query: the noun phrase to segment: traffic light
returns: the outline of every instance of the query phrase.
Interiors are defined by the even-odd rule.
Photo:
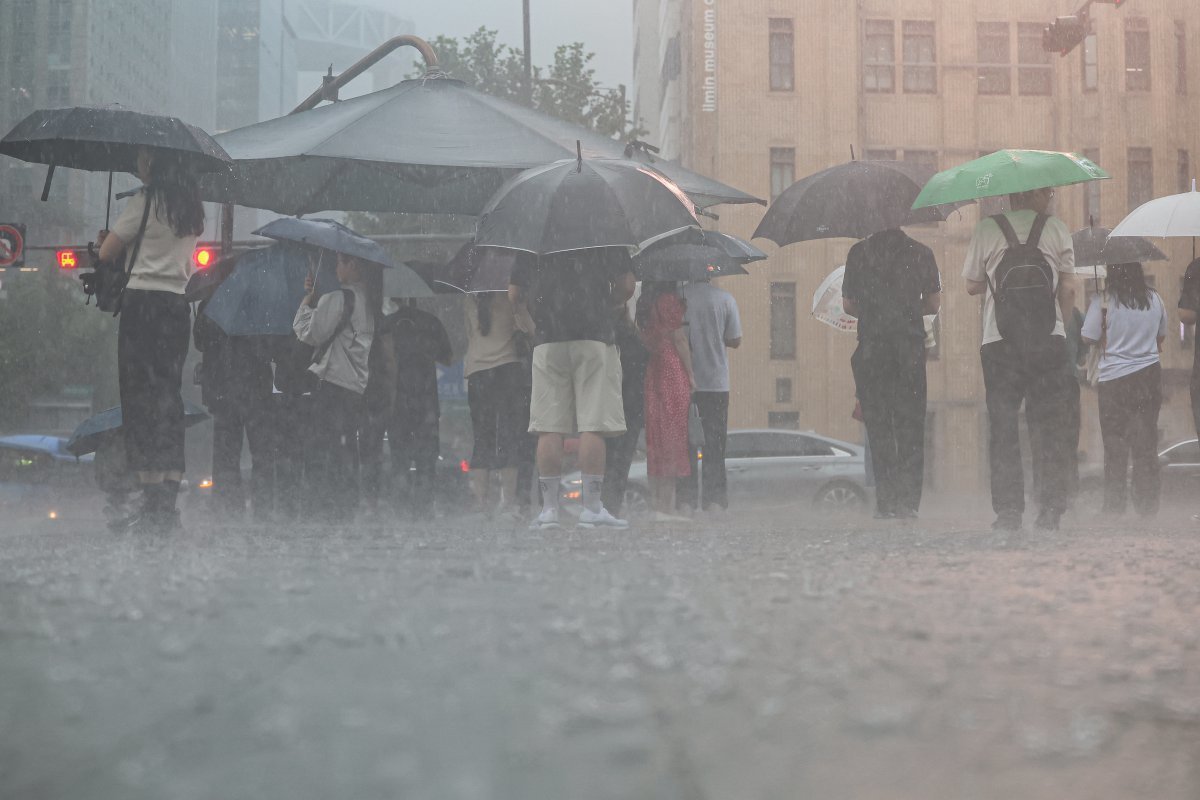
[[[1058,17],[1054,23],[1044,29],[1043,34],[1043,49],[1050,52],[1058,52],[1064,57],[1077,46],[1081,44],[1092,31],[1091,22],[1087,13],[1068,16]]]
[[[56,261],[59,268],[65,270],[72,270],[78,268],[81,260],[78,252],[74,249],[63,249],[56,251]]]
[[[196,248],[193,254],[193,262],[196,268],[202,270],[207,268],[216,262],[218,254],[217,248],[205,246],[201,246]]]

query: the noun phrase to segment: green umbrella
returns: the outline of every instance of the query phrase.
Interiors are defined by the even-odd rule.
[[[1055,186],[1062,186],[1112,177],[1090,160],[1077,154],[1035,150],[1002,150],[936,174],[925,186],[913,205],[915,209],[988,197],[1001,196]]]

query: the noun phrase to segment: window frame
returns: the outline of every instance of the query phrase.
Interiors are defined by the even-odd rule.
[[[769,359],[773,361],[796,361],[798,354],[798,326],[797,285],[795,281],[773,281],[768,284],[769,300]],[[791,328],[789,337],[782,328]]]
[[[1125,88],[1127,92],[1146,93],[1152,91],[1152,46],[1149,21],[1146,17],[1125,17],[1124,39],[1125,57]],[[1139,60],[1144,59],[1143,65],[1132,66],[1136,55]]]
[[[1128,214],[1136,208],[1154,198],[1154,170],[1153,147],[1128,147],[1127,152],[1127,194]],[[1144,166],[1148,171],[1144,173],[1145,181],[1135,181],[1135,164],[1140,168]],[[1144,191],[1138,191],[1144,184]]]
[[[983,96],[1012,96],[1012,39],[1011,26],[1008,21],[985,20],[977,22],[976,28],[977,64],[977,94]],[[991,44],[998,44],[1002,32],[1003,48],[994,48],[996,52],[1003,52],[1003,61],[989,61],[990,54],[986,52],[985,42],[992,39]],[[985,90],[986,81],[990,78],[1003,78],[1003,89]],[[987,33],[988,27],[993,32]]]
[[[783,192],[795,182],[795,171],[796,163],[795,159],[796,147],[770,147],[769,152],[769,193],[771,202],[775,201]],[[786,180],[782,179],[785,168],[788,174]],[[777,181],[777,167],[780,171],[780,176]]]
[[[795,48],[794,23],[792,18],[768,18],[768,48],[769,90],[773,92],[795,92]],[[777,60],[776,56],[781,53],[786,54],[786,59]]]
[[[1081,59],[1081,90],[1086,93],[1094,93],[1099,91],[1099,67],[1098,38],[1096,33],[1092,32],[1086,36],[1080,47]]]
[[[901,26],[902,89],[904,94],[938,94],[938,73],[936,23],[932,20],[903,20]],[[928,59],[916,60],[916,57],[927,55],[919,51],[928,45]],[[914,60],[910,60],[910,43],[916,52]]]
[[[895,20],[878,18],[865,19],[863,23],[862,45],[863,49],[862,60],[863,79],[862,84],[864,92],[875,94],[896,94],[896,65]],[[886,42],[886,52],[878,55],[891,55],[888,59],[876,59],[872,46],[872,42],[879,44]],[[888,27],[886,34],[882,31],[884,26]],[[881,76],[886,76],[886,81],[880,81]],[[878,29],[872,32],[872,26]]]
[[[1019,96],[1036,97],[1054,96],[1054,86],[1053,62],[1050,53],[1044,50],[1042,43],[1044,26],[1040,23],[1028,22],[1017,22],[1017,92]],[[1028,60],[1031,53],[1036,54],[1032,60]]]

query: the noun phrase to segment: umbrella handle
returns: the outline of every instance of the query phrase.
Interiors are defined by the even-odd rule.
[[[51,163],[48,168],[42,193],[41,194],[41,201],[45,203],[48,199],[52,181],[56,168],[55,164]]]
[[[108,176],[108,186],[106,198],[106,212],[104,229],[108,230],[110,226],[110,220],[112,197],[113,173],[111,170]]]

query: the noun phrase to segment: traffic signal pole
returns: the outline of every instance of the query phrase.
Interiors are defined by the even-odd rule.
[[[435,51],[425,40],[414,35],[399,35],[383,43],[337,76],[332,75],[332,66],[328,75],[324,76],[321,87],[294,108],[288,115],[313,109],[323,101],[337,102],[339,89],[360,75],[389,54],[404,46],[411,46],[418,50],[424,60],[427,74],[438,72],[439,64]],[[222,258],[232,255],[234,247],[234,203],[225,203],[222,207],[220,237]]]

